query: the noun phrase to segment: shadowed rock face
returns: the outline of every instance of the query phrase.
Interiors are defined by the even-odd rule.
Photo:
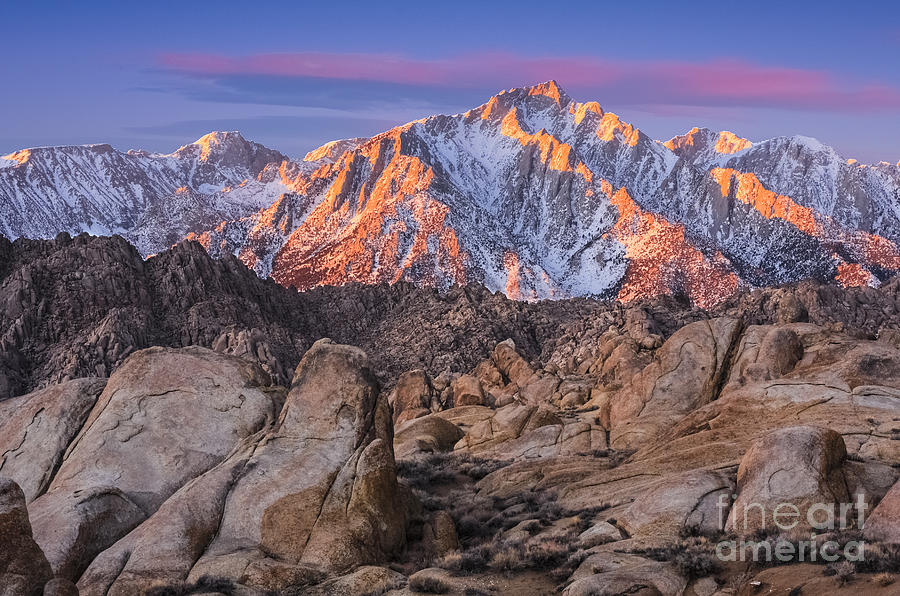
[[[258,278],[233,257],[215,261],[196,243],[184,243],[144,262],[136,251],[120,238],[61,237],[54,241],[0,241],[0,398],[22,394],[71,377],[107,376],[136,350],[154,345],[171,346],[201,345],[256,361],[280,384],[288,384],[301,355],[317,339],[327,337],[361,346],[372,353],[379,374],[395,374],[419,366],[436,372],[470,367],[499,341],[511,337],[533,357],[540,353],[542,342],[558,333],[561,324],[600,309],[614,313],[615,307],[584,302],[538,306],[512,301],[473,285],[442,294],[404,284],[390,286],[323,288],[302,295]]]
[[[868,539],[887,542],[893,544],[900,544],[900,483],[896,483],[874,510],[866,522],[865,535]]]
[[[32,531],[23,491],[14,481],[7,478],[0,478],[0,537],[0,584],[4,593],[12,596],[27,595],[37,596],[43,593],[43,585],[53,576],[46,558],[32,537]]]

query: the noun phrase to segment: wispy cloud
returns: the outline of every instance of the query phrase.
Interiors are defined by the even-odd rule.
[[[248,81],[299,80],[313,79],[349,82],[400,85],[410,88],[489,90],[557,79],[568,89],[599,94],[597,99],[640,105],[740,106],[841,111],[863,109],[900,110],[900,88],[875,81],[855,81],[827,71],[763,65],[742,60],[726,59],[701,62],[611,60],[594,57],[566,57],[534,58],[502,53],[471,54],[436,60],[425,60],[397,55],[317,53],[266,54],[243,56],[228,56],[219,54],[169,53],[159,56],[159,65],[169,71],[196,78],[236,81],[252,86]]]

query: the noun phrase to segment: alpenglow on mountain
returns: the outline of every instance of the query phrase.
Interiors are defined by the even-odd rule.
[[[554,82],[502,92],[463,114],[430,116],[371,137],[333,141],[295,161],[231,132],[215,132],[168,155],[131,151],[123,154],[107,145],[41,148],[18,151],[0,159],[0,232],[10,237],[52,237],[58,233],[121,234],[147,256],[187,237],[198,241],[214,256],[233,253],[260,275],[299,289],[352,282],[375,283],[403,281],[438,287],[476,282],[518,299],[596,295],[626,300],[663,294],[680,294],[702,307],[716,304],[742,288],[774,285],[810,278],[852,286],[877,284],[900,271],[900,164],[861,164],[838,155],[833,149],[807,137],[779,137],[755,144],[732,133],[696,129],[665,142],[656,141],[593,102],[575,102]]]

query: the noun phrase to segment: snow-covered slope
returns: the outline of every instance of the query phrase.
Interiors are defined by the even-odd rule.
[[[120,152],[107,145],[46,147],[22,150],[3,157],[0,167],[0,232],[8,236],[49,237],[59,232],[103,234],[119,233],[133,242],[145,254],[153,253],[176,242],[192,231],[207,228],[222,220],[241,217],[269,204],[287,189],[277,172],[277,165],[287,160],[282,154],[246,140],[238,132],[215,132],[166,156],[138,151]]]
[[[863,165],[842,159],[830,148],[802,136],[752,143],[731,133],[694,129],[663,144],[593,103],[574,102],[553,82],[508,90],[464,114],[431,116],[370,137],[331,142],[296,162],[240,139],[243,150],[221,151],[228,141],[195,143],[167,156],[99,151],[113,156],[98,160],[96,147],[50,149],[67,157],[43,160],[53,166],[34,167],[29,178],[21,171],[35,156],[12,154],[0,169],[0,202],[6,234],[47,236],[64,229],[121,230],[149,253],[186,234],[202,243],[214,255],[234,253],[259,274],[301,289],[325,284],[394,282],[400,280],[439,287],[476,281],[517,299],[601,294],[626,300],[664,293],[679,293],[703,306],[721,301],[742,286],[771,285],[810,277],[852,285],[875,284],[900,270],[900,167],[891,164]],[[26,222],[14,218],[22,204],[33,205]],[[74,200],[73,186],[84,190]]]
[[[851,284],[875,283],[900,269],[897,166],[850,164],[829,148],[802,136],[754,144],[731,133],[697,129],[661,144],[594,103],[573,102],[553,81],[537,86],[506,91],[464,114],[427,117],[371,138],[336,142],[309,154],[323,164],[296,185],[298,192],[249,217],[226,223],[197,237],[215,254],[232,251],[261,274],[300,288],[323,284],[406,280],[440,286],[474,280],[514,297],[528,298],[596,294],[630,299],[660,293],[681,292],[699,304],[716,303],[743,285],[771,285],[809,277]]]

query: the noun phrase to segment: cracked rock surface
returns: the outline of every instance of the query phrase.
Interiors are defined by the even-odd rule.
[[[113,374],[81,429],[68,448],[56,474],[46,492],[30,505],[36,540],[44,550],[56,574],[69,579],[77,579],[92,559],[154,512],[181,486],[224,460],[237,442],[259,430],[277,416],[279,393],[265,390],[271,379],[259,367],[239,358],[220,355],[203,348],[194,347],[181,349],[153,348],[135,353]]]

